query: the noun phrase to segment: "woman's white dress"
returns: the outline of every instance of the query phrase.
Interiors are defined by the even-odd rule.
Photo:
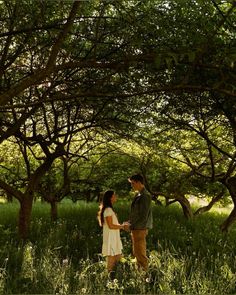
[[[104,211],[104,216],[103,233],[103,237],[102,254],[106,256],[114,256],[122,253],[122,244],[120,236],[120,230],[118,229],[110,229],[106,221],[106,217],[111,216],[112,216],[113,225],[114,224],[119,224],[118,221],[117,217],[115,213],[112,209],[113,208],[106,208]]]

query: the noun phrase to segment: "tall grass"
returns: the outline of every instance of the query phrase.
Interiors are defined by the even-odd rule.
[[[139,273],[136,269],[136,265],[131,253],[131,246],[129,233],[121,232],[124,249],[124,257],[117,268],[115,281],[110,281],[107,276],[105,261],[101,255],[102,237],[102,232],[96,220],[98,205],[94,203],[89,204],[82,202],[75,203],[65,202],[59,205],[59,218],[57,222],[51,223],[50,218],[50,207],[46,204],[36,203],[33,210],[30,236],[28,241],[23,244],[17,239],[17,217],[19,206],[15,204],[0,204],[0,294],[107,294],[111,293],[126,294],[231,294],[236,292],[236,249],[235,245],[236,235],[236,229],[234,225],[228,235],[223,235],[218,228],[225,216],[223,214],[207,213],[190,221],[184,219],[181,209],[176,206],[171,208],[154,207],[154,228],[150,230],[147,240],[150,266],[147,274]],[[121,222],[128,219],[129,203],[120,201],[115,208]]]

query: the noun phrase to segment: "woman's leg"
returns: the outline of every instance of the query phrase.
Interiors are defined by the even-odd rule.
[[[114,271],[112,270],[114,269],[116,262],[116,256],[107,256],[107,268],[108,272]]]
[[[109,273],[110,278],[113,280],[115,277],[115,267],[120,260],[122,256],[121,254],[117,254],[119,255],[111,256],[107,256],[107,269]]]
[[[112,269],[113,271],[116,265],[120,260],[122,258],[122,254],[118,254],[118,255],[111,256],[107,256],[107,268],[108,272],[112,271]]]

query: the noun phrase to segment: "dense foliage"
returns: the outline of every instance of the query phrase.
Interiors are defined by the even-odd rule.
[[[75,201],[83,196],[88,200],[99,198],[99,193],[110,186],[125,194],[128,190],[126,179],[131,173],[140,172],[144,175],[147,187],[157,201],[162,195],[168,204],[175,200],[181,204],[185,217],[192,218],[194,214],[188,196],[206,197],[210,199],[209,206],[202,211],[208,210],[219,200],[227,204],[230,195],[232,203],[236,204],[235,159],[236,155],[235,80],[236,56],[235,31],[236,1],[200,0],[183,0],[179,1],[153,0],[137,1],[130,0],[108,1],[55,1],[1,0],[0,5],[0,22],[2,30],[0,34],[0,151],[1,167],[0,186],[3,194],[10,200],[14,198],[20,202],[19,219],[19,234],[24,239],[28,236],[34,197],[41,197],[51,204],[52,220],[57,218],[57,204],[64,198],[69,197]],[[236,218],[236,205],[220,228],[226,232]]]

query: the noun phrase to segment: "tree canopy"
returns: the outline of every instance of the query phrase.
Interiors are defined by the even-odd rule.
[[[56,160],[62,159],[64,173],[71,173],[72,179],[93,177],[87,185],[96,186],[98,182],[104,187],[112,184],[119,189],[125,184],[119,178],[124,176],[124,166],[128,165],[127,174],[130,170],[143,172],[151,193],[161,193],[180,202],[184,209],[187,217],[191,216],[187,195],[207,192],[214,198],[225,194],[224,187],[236,205],[236,192],[234,183],[236,147],[236,93],[235,89],[236,65],[236,1],[204,0],[157,0],[81,1],[1,0],[0,5],[0,21],[2,29],[0,36],[0,118],[1,168],[4,172],[0,180],[0,187],[19,200],[23,216],[29,215],[23,223],[28,223],[34,194],[45,189],[51,178],[45,179],[49,172],[53,178]],[[4,158],[4,150],[9,141],[15,148],[19,162],[18,173],[12,173],[12,157]],[[222,228],[226,230],[236,218],[236,206]],[[77,162],[80,176],[71,167]],[[98,175],[102,168],[105,181]],[[123,143],[129,148],[125,150],[119,143]],[[27,211],[25,200],[30,200]],[[117,167],[114,172],[109,163]],[[61,197],[49,199],[57,202]],[[69,182],[64,179],[65,189]]]

